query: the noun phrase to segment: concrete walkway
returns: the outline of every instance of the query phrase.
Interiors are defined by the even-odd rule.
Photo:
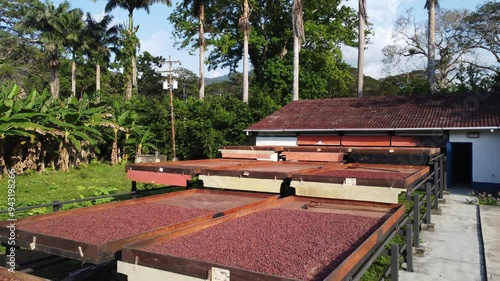
[[[487,272],[487,281],[500,281],[500,207],[490,206],[480,206],[481,221],[482,231],[484,242],[484,248]]]
[[[445,280],[456,281],[463,280],[472,281],[476,280],[480,281],[484,280],[484,273],[481,272],[480,243],[480,237],[478,229],[477,216],[477,206],[475,205],[466,203],[466,199],[472,198],[467,194],[471,189],[457,188],[449,188],[450,194],[445,196],[446,204],[441,204],[442,215],[433,215],[431,220],[435,225],[435,232],[421,231],[421,244],[425,249],[424,257],[414,257],[414,272],[400,271],[400,280],[405,281]]]

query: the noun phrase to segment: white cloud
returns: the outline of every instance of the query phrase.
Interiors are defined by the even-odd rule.
[[[140,44],[141,52],[146,51],[150,52],[154,56],[159,56],[164,55],[167,51],[169,40],[169,33],[164,29],[159,29],[148,37],[140,40]]]
[[[382,61],[383,57],[382,49],[386,46],[392,43],[392,31],[394,23],[401,13],[402,6],[415,2],[415,0],[391,0],[387,1],[367,1],[367,8],[368,20],[371,25],[373,33],[369,38],[370,44],[366,45],[364,69],[365,75],[371,76],[378,79],[382,77],[383,75],[382,71],[383,65]],[[358,53],[356,48],[348,47],[343,47],[342,50],[344,56],[344,60],[349,64],[356,67],[357,65],[357,57]],[[345,4],[357,10],[358,1],[350,1]]]
[[[96,20],[97,21],[101,21],[104,17],[107,14],[103,11],[102,11],[98,13],[93,13],[91,14],[92,18]]]

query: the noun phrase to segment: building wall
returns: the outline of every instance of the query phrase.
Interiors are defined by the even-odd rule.
[[[256,146],[297,146],[297,138],[296,136],[284,135],[263,135],[259,134],[256,138]]]
[[[496,129],[493,133],[488,130],[483,130],[479,131],[475,130],[474,132],[480,132],[480,138],[468,138],[469,131],[450,131],[449,138],[450,143],[472,143],[472,155],[473,159],[472,168],[473,183],[487,183],[500,184],[500,131]]]

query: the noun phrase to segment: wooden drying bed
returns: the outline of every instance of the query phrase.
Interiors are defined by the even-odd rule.
[[[237,212],[246,207],[259,205],[277,200],[277,196],[265,194],[211,190],[192,189],[188,190],[105,204],[19,219],[16,223],[16,246],[26,247],[38,251],[82,261],[98,264],[115,259],[115,255],[124,245],[160,235],[181,228],[209,220],[221,216]],[[0,242],[7,243],[10,231],[7,227],[10,222],[0,222]]]
[[[253,151],[261,150],[279,152],[326,152],[349,153],[379,154],[402,154],[400,155],[415,154],[429,156],[440,154],[440,148],[426,147],[390,147],[372,146],[368,147],[350,146],[302,145],[297,146],[223,146],[222,149],[227,150],[255,150]]]
[[[305,162],[287,162],[281,161],[277,162],[259,161],[255,161],[246,165],[232,166],[206,167],[201,169],[200,175],[213,176],[224,176],[244,178],[269,179],[281,180],[292,177],[293,174],[304,170],[341,167],[342,163]]]
[[[413,166],[391,165],[369,164],[346,164],[339,167],[307,170],[299,172],[292,175],[292,183],[296,190],[296,195],[326,198],[333,198],[390,203],[397,203],[399,195],[415,184],[423,179],[429,172],[429,166]]]
[[[229,270],[231,280],[252,281],[265,280],[269,281],[314,280],[345,280],[352,276],[395,227],[404,214],[404,206],[400,205],[292,196],[250,208],[246,208],[236,213],[168,233],[162,236],[142,241],[136,244],[125,246],[122,251],[122,260],[118,264],[118,271],[125,274],[130,273],[129,280],[134,281],[146,277],[148,272],[154,271],[157,277],[166,280],[184,280],[188,275],[195,280],[205,280],[209,270],[213,267]],[[305,222],[297,225],[293,224],[297,214],[319,218],[319,223],[327,226],[325,231],[316,231],[317,224]],[[311,276],[301,278],[302,260],[311,258],[320,263],[304,265]],[[192,242],[196,244],[194,253],[205,258],[191,258],[188,249],[182,244]],[[363,220],[371,221],[377,221],[363,231],[358,231],[357,222]],[[240,238],[245,235],[260,243],[257,248],[249,246]],[[344,247],[338,250],[346,234],[357,236]],[[263,215],[269,212],[279,212],[283,215],[279,218]],[[281,233],[290,223],[298,229]],[[186,250],[176,254],[172,254],[171,246]],[[354,222],[341,229],[344,218]],[[257,226],[246,223],[257,218]],[[297,252],[307,251],[305,255],[298,257]],[[339,223],[330,221],[334,218],[340,217]],[[235,234],[235,228],[242,228],[238,230],[242,235]],[[140,276],[139,271],[143,269],[146,275]],[[276,238],[286,235],[287,239],[281,240]],[[224,249],[226,244],[232,245],[231,249]],[[283,266],[283,262],[290,262],[289,266]],[[337,251],[335,256],[327,254]],[[222,258],[209,258],[214,255]],[[281,272],[274,275],[268,272]],[[301,246],[307,244],[306,250]],[[268,235],[277,236],[271,239]]]
[[[344,153],[367,154],[376,154],[399,155],[420,155],[429,156],[436,155],[440,153],[440,148],[414,147],[350,147],[320,146],[295,146],[293,147],[283,147],[283,151],[298,152],[340,152]]]
[[[315,169],[319,169],[323,167],[332,167],[342,165],[339,163],[310,162],[282,162],[256,161],[252,164],[236,166],[226,166],[206,168],[201,169],[199,179],[203,181],[204,185],[210,187],[217,188],[264,192],[273,193],[279,193],[283,180],[291,178],[294,173],[304,170]]]
[[[292,174],[292,179],[299,182],[304,181],[343,184],[346,178],[352,178],[356,179],[356,185],[380,186],[385,187],[402,188],[406,189],[429,173],[429,166],[423,166],[390,165],[376,164],[357,164],[353,163],[344,165],[307,170]]]
[[[152,163],[140,164],[130,164],[126,165],[127,177],[134,182],[142,182],[186,187],[191,179],[193,175],[200,173],[201,169],[204,168],[224,166],[234,166],[245,165],[256,162],[251,160],[233,159],[206,159],[202,160],[197,160],[173,162]]]

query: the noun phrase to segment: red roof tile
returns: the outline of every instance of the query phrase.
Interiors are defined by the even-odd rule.
[[[345,98],[295,101],[290,103],[266,118],[250,126],[246,131],[284,131],[319,130],[344,130],[355,129],[359,130],[394,129],[452,128],[495,127],[500,127],[500,93],[492,94],[456,94],[410,97],[387,96],[381,97]]]

